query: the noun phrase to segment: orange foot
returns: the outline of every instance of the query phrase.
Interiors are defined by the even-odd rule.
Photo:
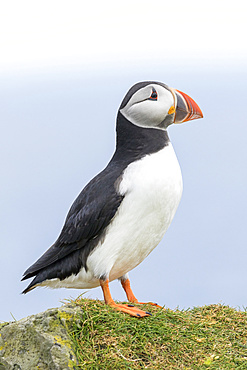
[[[139,302],[138,300],[135,302],[132,303],[143,304],[148,304],[154,306],[158,308],[164,308],[156,303],[150,302]]]
[[[139,309],[133,305],[127,304],[118,304],[113,301],[114,302],[109,303],[110,306],[118,310],[119,311],[129,314],[131,316],[140,318],[153,315],[149,312],[145,311]]]
[[[131,316],[140,318],[148,316],[152,315],[151,314],[151,313],[139,309],[130,304],[119,304],[115,303],[111,296],[109,288],[109,280],[100,280],[100,284],[103,291],[105,302],[107,304],[119,311],[129,314]]]
[[[143,304],[152,304],[150,305],[160,308],[164,308],[161,306],[157,304],[159,303],[147,302],[141,302],[137,301],[132,303]]]
[[[124,279],[126,280],[121,280],[121,283],[124,290],[126,294],[127,298],[131,303],[142,304],[149,304],[155,306],[159,308],[164,308],[156,303],[150,302],[139,302],[137,298],[135,296],[130,286],[130,280],[128,279]]]

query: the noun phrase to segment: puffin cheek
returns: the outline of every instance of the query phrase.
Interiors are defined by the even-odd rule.
[[[154,106],[150,105],[145,103],[141,103],[135,106],[135,105],[131,107],[128,111],[128,114],[131,122],[141,127],[147,127],[151,128],[152,127],[154,128],[158,126],[162,119],[161,113],[154,109]]]
[[[174,123],[175,115],[176,114],[169,114],[167,115],[166,115],[164,119],[158,126],[158,127],[162,129],[166,129],[169,126]]]

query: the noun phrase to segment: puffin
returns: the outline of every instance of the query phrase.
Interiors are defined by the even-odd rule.
[[[116,120],[116,147],[113,155],[106,167],[85,186],[72,205],[66,218],[60,234],[54,244],[32,265],[24,272],[22,280],[33,278],[29,285],[23,290],[24,294],[39,286],[54,288],[69,288],[88,289],[101,286],[105,303],[120,311],[139,318],[150,316],[150,312],[139,309],[134,305],[140,303],[131,289],[128,273],[143,261],[161,241],[173,219],[181,198],[183,185],[181,171],[175,152],[168,136],[167,129],[171,124],[178,124],[204,117],[197,103],[188,95],[163,83],[155,81],[145,81],[134,84],[126,94],[119,108]],[[116,303],[110,294],[109,283],[118,278],[127,296],[128,303]]]

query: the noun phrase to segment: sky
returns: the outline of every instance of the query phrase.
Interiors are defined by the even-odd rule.
[[[169,135],[178,157],[183,174],[184,188],[183,197],[173,222],[163,240],[145,261],[130,273],[133,290],[140,301],[154,301],[171,308],[185,308],[214,303],[222,303],[242,309],[247,306],[246,287],[246,191],[247,185],[246,162],[247,158],[246,141],[247,130],[245,117],[247,68],[245,5],[243,1],[236,1],[232,4],[221,1],[202,4],[197,1],[175,2],[126,1],[121,5],[112,1],[99,2],[63,1],[10,1],[1,6],[0,19],[0,158],[1,178],[0,213],[1,229],[0,290],[1,294],[0,321],[7,321],[24,317],[60,305],[62,300],[82,294],[80,290],[51,290],[39,288],[24,296],[19,293],[26,287],[26,282],[20,282],[23,272],[57,239],[70,205],[80,191],[92,177],[105,167],[113,152],[115,144],[115,119],[118,108],[126,92],[136,81],[155,80],[163,82],[188,94],[198,103],[204,114],[204,119],[170,127]],[[123,301],[124,295],[118,282],[112,282],[111,289],[114,299]],[[100,289],[96,288],[85,293],[86,297],[103,299]]]

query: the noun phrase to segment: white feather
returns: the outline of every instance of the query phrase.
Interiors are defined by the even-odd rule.
[[[172,146],[169,142],[169,145],[157,153],[146,156],[140,160],[132,163],[127,167],[123,174],[119,189],[120,193],[125,196],[114,218],[107,229],[105,238],[93,251],[89,256],[87,261],[88,271],[83,268],[77,275],[73,275],[61,281],[57,279],[46,281],[40,284],[56,288],[62,287],[71,288],[92,288],[99,285],[99,277],[105,275],[110,281],[118,278],[127,273],[141,263],[158,244],[161,240],[168,228],[174,216],[182,195],[182,179],[180,167]]]

